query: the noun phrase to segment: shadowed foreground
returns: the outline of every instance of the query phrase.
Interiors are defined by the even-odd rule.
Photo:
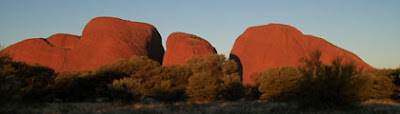
[[[15,104],[2,107],[0,113],[70,113],[253,113],[251,114],[257,113],[261,114],[262,113],[300,113],[298,112],[307,113],[393,113],[400,112],[400,103],[395,101],[387,100],[372,100],[366,101],[362,103],[356,107],[351,108],[347,107],[332,109],[302,109],[293,103],[283,102],[257,102],[255,101],[251,102],[247,101],[231,102],[222,102],[218,101],[209,103],[186,103],[182,102],[172,103],[160,103],[156,101],[152,100],[146,100],[140,103],[127,104],[104,102],[97,102],[99,103],[92,102],[70,103],[40,103],[27,105]]]

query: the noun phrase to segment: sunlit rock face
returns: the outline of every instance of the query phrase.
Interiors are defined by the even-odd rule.
[[[7,53],[11,56],[13,61],[25,62],[29,64],[35,64],[35,63],[52,68],[56,71],[91,70],[100,65],[110,63],[120,59],[127,59],[134,55],[142,56],[146,56],[158,62],[162,63],[162,58],[164,53],[164,49],[161,43],[161,38],[156,28],[149,24],[124,20],[112,17],[98,17],[91,20],[85,27],[80,37],[78,36],[66,34],[56,34],[45,39],[43,38],[34,38],[21,41],[6,48],[3,51]]]
[[[164,57],[163,61],[163,65],[169,65],[186,64],[186,60],[193,56],[196,56],[201,58],[208,54],[212,54],[217,53],[214,47],[207,41],[200,37],[191,34],[180,32],[176,32],[171,34],[170,34],[168,38],[167,37],[166,48],[167,48]]]
[[[362,60],[356,55],[344,49],[338,47],[330,43],[323,39],[314,36],[308,35],[303,35],[300,31],[293,27],[287,25],[277,24],[267,24],[269,25],[255,26],[249,28],[237,38],[231,51],[230,58],[233,59],[239,63],[243,82],[243,84],[248,85],[252,85],[256,84],[252,81],[250,76],[254,73],[266,70],[271,67],[284,66],[300,66],[303,64],[298,60],[303,57],[307,57],[311,52],[317,49],[321,51],[321,61],[325,64],[330,64],[333,59],[337,57],[341,57],[345,63],[346,62],[353,61],[358,69],[369,70],[373,68]]]

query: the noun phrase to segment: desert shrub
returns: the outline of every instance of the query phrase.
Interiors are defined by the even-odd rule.
[[[11,60],[11,57],[6,53],[2,51],[1,50],[0,48],[0,65],[4,63],[6,63],[6,62]]]
[[[144,56],[134,56],[129,59],[125,60],[119,60],[113,63],[105,65],[103,65],[95,69],[93,75],[89,78],[94,81],[92,83],[98,85],[93,89],[95,89],[95,93],[96,97],[107,97],[112,98],[113,95],[109,92],[109,86],[114,80],[118,80],[123,78],[128,77],[132,78],[136,80],[141,80],[140,84],[143,84],[144,88],[152,88],[152,87],[147,86],[152,84],[146,84],[148,83],[154,83],[154,81],[151,81],[152,77],[159,74],[161,67],[159,63],[148,58]],[[147,96],[147,93],[141,93],[145,96]]]
[[[237,100],[244,97],[246,89],[241,83],[240,78],[238,74],[238,66],[235,61],[231,60],[227,60],[224,55],[212,54],[208,54],[201,58],[196,56],[194,56],[187,60],[188,64],[187,66],[190,68],[193,75],[189,77],[189,81],[188,87],[186,90],[187,95],[193,99],[199,101],[209,101],[218,99],[229,100]],[[213,90],[205,93],[204,90]],[[204,77],[209,77],[209,79],[205,79]],[[191,78],[193,82],[190,82]],[[207,94],[212,96],[206,96]]]
[[[242,84],[240,80],[240,78],[238,74],[232,74],[230,75],[224,75],[224,77],[222,77],[221,82],[218,87],[219,91],[219,97],[223,100],[225,100],[234,101],[245,97],[245,88]]]
[[[395,88],[396,90],[396,86],[391,82],[393,82],[392,79],[386,76],[377,76],[369,73],[367,74],[370,79],[367,85],[367,86],[363,92],[364,98],[362,99],[389,99],[394,93]]]
[[[161,81],[162,82],[158,82],[160,86],[156,88],[154,98],[161,101],[181,101],[186,99],[187,97],[185,93],[185,90],[188,83],[188,79],[192,74],[192,73],[189,68],[185,65],[169,65],[171,66],[166,66],[162,67],[161,73],[162,74],[158,75]]]
[[[155,74],[152,73],[158,73],[160,69],[160,65],[159,63],[148,58],[144,56],[134,56],[129,59],[127,59],[119,60],[110,64],[103,65],[95,69],[94,72],[95,75],[115,75],[110,77],[120,77],[120,78],[124,77],[128,77],[132,75],[138,76],[141,77],[146,77],[150,75],[150,76]]]
[[[65,101],[81,101],[85,100],[94,96],[94,88],[98,85],[93,84],[91,78],[90,80],[91,72],[89,71],[73,72],[66,71],[62,72],[61,72],[55,77],[54,82],[51,87],[55,98],[58,99]]]
[[[393,78],[394,81],[393,82],[396,86],[396,90],[395,88],[394,93],[392,97],[393,99],[400,100],[400,67],[398,68],[392,73],[391,74]]]
[[[186,93],[192,100],[199,101],[211,101],[216,99],[217,95],[217,77],[209,75],[208,73],[202,72],[200,73],[194,73],[194,75],[190,76],[188,82],[187,88],[186,89]]]
[[[48,85],[52,83],[52,79],[54,75],[54,71],[50,68],[38,65],[39,64],[29,65],[24,63],[11,61],[12,58],[5,52],[1,50],[0,53],[0,102],[4,103],[7,102],[30,102],[43,101],[47,101],[49,96],[49,92]]]
[[[140,82],[142,81],[140,80],[127,77],[126,78],[118,79],[113,81],[111,85],[109,85],[110,90],[111,88],[111,93],[114,99],[115,98],[125,102],[136,101],[143,99],[144,97],[142,94],[143,86],[141,86]]]
[[[300,71],[296,68],[292,67],[278,67],[276,68],[270,68],[269,70],[262,72],[253,74],[253,76],[258,77],[259,77],[259,79],[257,83],[259,83],[259,85],[258,89],[262,94],[260,98],[260,99],[267,100],[281,100],[293,95],[297,86],[298,82],[302,75]]]
[[[389,98],[388,95],[392,94],[390,98],[397,100],[400,99],[400,68],[396,69],[380,69],[370,72],[370,74],[375,76],[374,80],[375,79],[373,84],[371,84],[372,92],[371,98],[381,98],[379,99],[385,98]],[[392,91],[389,90],[394,90]]]
[[[357,72],[353,63],[342,63],[341,58],[334,59],[330,65],[325,65],[320,61],[321,51],[315,51],[310,54],[309,58],[303,58],[302,61],[305,65],[300,69],[303,75],[299,83],[298,93],[297,96],[302,106],[332,107],[344,105],[349,105],[361,100],[360,98],[360,94],[362,90],[366,85],[366,81],[356,76]]]
[[[233,60],[225,60],[227,61],[223,61],[222,65],[223,77],[218,79],[220,80],[220,82],[219,86],[218,84],[219,90],[219,94],[220,99],[224,100],[228,100],[232,101],[240,99],[245,97],[245,94],[246,88],[242,85],[240,77],[238,71],[238,67],[237,63]]]
[[[229,75],[233,74],[238,73],[238,69],[239,67],[237,63],[233,60],[228,60],[226,61],[225,61],[222,67],[223,67],[223,72],[225,75]]]
[[[141,99],[146,98],[153,98],[162,101],[180,101],[185,99],[186,97],[185,91],[188,81],[188,77],[193,73],[191,73],[189,68],[185,66],[180,66],[176,65],[174,66],[168,66],[162,67],[159,71],[145,77],[139,76],[136,75],[138,74],[131,75],[130,79],[141,80],[138,82],[141,86],[141,87],[139,91],[142,96]]]
[[[260,97],[262,93],[258,90],[258,86],[260,85],[252,86],[254,85],[248,85],[244,86],[245,88],[245,96],[246,100],[258,100]]]
[[[55,84],[53,85],[55,96],[56,98],[65,100],[66,101],[77,101],[92,100],[98,98],[108,98],[111,100],[119,100],[123,99],[130,100],[126,95],[116,95],[122,93],[133,95],[131,90],[127,90],[124,92],[120,89],[123,88],[117,85],[120,84],[121,85],[132,84],[127,81],[136,80],[140,80],[139,84],[144,87],[147,85],[143,82],[149,82],[154,75],[159,75],[161,67],[157,62],[151,60],[146,57],[138,56],[133,56],[132,58],[125,60],[119,60],[115,62],[108,64],[102,65],[98,67],[93,71],[71,72],[61,72],[55,79]],[[148,90],[143,88],[136,88],[141,90],[140,95],[146,96],[143,91]],[[153,83],[157,81],[154,79]],[[134,95],[135,100],[137,100]]]
[[[0,66],[0,88],[1,96],[0,100],[3,102],[34,102],[38,101],[49,100],[47,99],[49,92],[48,86],[52,81],[54,73],[52,69],[38,65],[39,64],[32,65],[28,65],[24,63],[7,61],[3,61],[3,62]]]
[[[188,64],[188,67],[190,67],[193,73],[198,73],[203,72],[213,76],[220,77],[224,76],[223,75],[223,65],[225,64],[226,60],[225,56],[224,55],[212,54],[207,54],[202,58],[196,57],[198,56],[193,56],[187,60]]]

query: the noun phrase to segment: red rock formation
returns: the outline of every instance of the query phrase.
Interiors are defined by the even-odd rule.
[[[330,64],[334,58],[335,59],[337,57],[341,57],[343,62],[354,62],[354,63],[357,68],[357,69],[364,70],[370,70],[375,69],[369,65],[363,61],[363,60],[353,53],[341,48],[336,46],[321,38],[310,35],[304,35],[305,38],[308,39],[311,49],[316,50],[314,49],[319,49],[321,52],[321,56],[320,60],[324,63],[326,64]]]
[[[180,64],[185,64],[187,59],[188,59],[194,55],[201,57],[202,57],[207,54],[213,53],[217,53],[214,47],[207,41],[197,36],[190,34],[180,32],[176,32],[171,34],[170,34],[167,40],[166,45],[167,50],[166,50],[163,61],[163,65]]]
[[[74,48],[79,41],[80,39],[80,37],[75,35],[66,34],[62,34],[58,33],[60,34],[55,34],[45,39],[49,42],[49,43],[55,47],[61,48],[65,48],[70,49]]]
[[[162,59],[164,52],[161,41],[161,38],[157,30],[152,25],[145,23],[135,22],[109,17],[99,17],[91,20],[85,27],[82,33],[82,37],[80,42],[75,49],[71,50],[71,53],[75,53],[67,60],[72,61],[68,63],[75,63],[73,64],[68,64],[67,69],[75,70],[79,70],[92,69],[102,64],[114,62],[115,60],[122,59],[127,59],[134,55],[147,56],[151,59],[155,60],[162,63]]]
[[[297,29],[287,25],[275,24],[268,24],[270,25],[257,26],[248,28],[245,32],[236,39],[235,43],[231,52],[230,58],[234,59],[241,64],[241,73],[243,78],[243,84],[248,85],[254,85],[254,82],[252,81],[250,76],[255,72],[258,72],[266,70],[271,67],[280,66],[299,66],[302,64],[298,61],[301,57],[305,57],[312,51],[317,49],[321,50],[322,55],[320,60],[325,64],[330,64],[332,60],[336,57],[342,57],[344,61],[354,61],[357,67],[357,68],[374,69],[354,54],[338,47],[337,47],[322,39],[308,35],[304,35],[299,31]]]
[[[99,17],[93,19],[86,25],[81,37],[67,34],[56,34],[46,39],[31,39],[25,40],[10,46],[2,50],[8,53],[13,57],[13,61],[19,61],[26,62],[29,64],[37,63],[55,69],[55,71],[88,70],[93,69],[99,65],[113,62],[119,59],[127,59],[134,55],[146,56],[161,63],[164,51],[161,42],[161,38],[157,30],[150,24],[129,21],[111,17]]]
[[[38,63],[42,65],[47,66],[54,69],[60,69],[63,67],[62,64],[63,61],[67,52],[68,51],[62,48],[53,47],[46,39],[40,38],[33,38],[31,39],[24,40],[16,44],[10,46],[1,51],[3,51],[7,53],[11,56],[13,61],[16,61],[25,62],[28,64],[33,64]]]

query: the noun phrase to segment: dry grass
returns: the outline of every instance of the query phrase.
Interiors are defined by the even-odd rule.
[[[323,110],[319,109],[309,110],[299,109],[295,103],[283,102],[272,102],[250,101],[226,102],[219,101],[207,103],[184,102],[168,103],[159,103],[155,101],[130,104],[113,103],[109,102],[104,103],[100,102],[96,103],[85,102],[81,103],[51,103],[29,104],[9,104],[4,106],[0,109],[0,113],[25,113],[33,114],[40,113],[38,114],[59,113],[153,113],[195,113],[193,114],[202,113],[221,114],[221,113],[244,114],[250,113],[254,114],[275,113],[400,113],[400,103],[395,101],[389,100],[370,100],[362,103],[361,102],[359,107],[338,109],[325,109]]]

